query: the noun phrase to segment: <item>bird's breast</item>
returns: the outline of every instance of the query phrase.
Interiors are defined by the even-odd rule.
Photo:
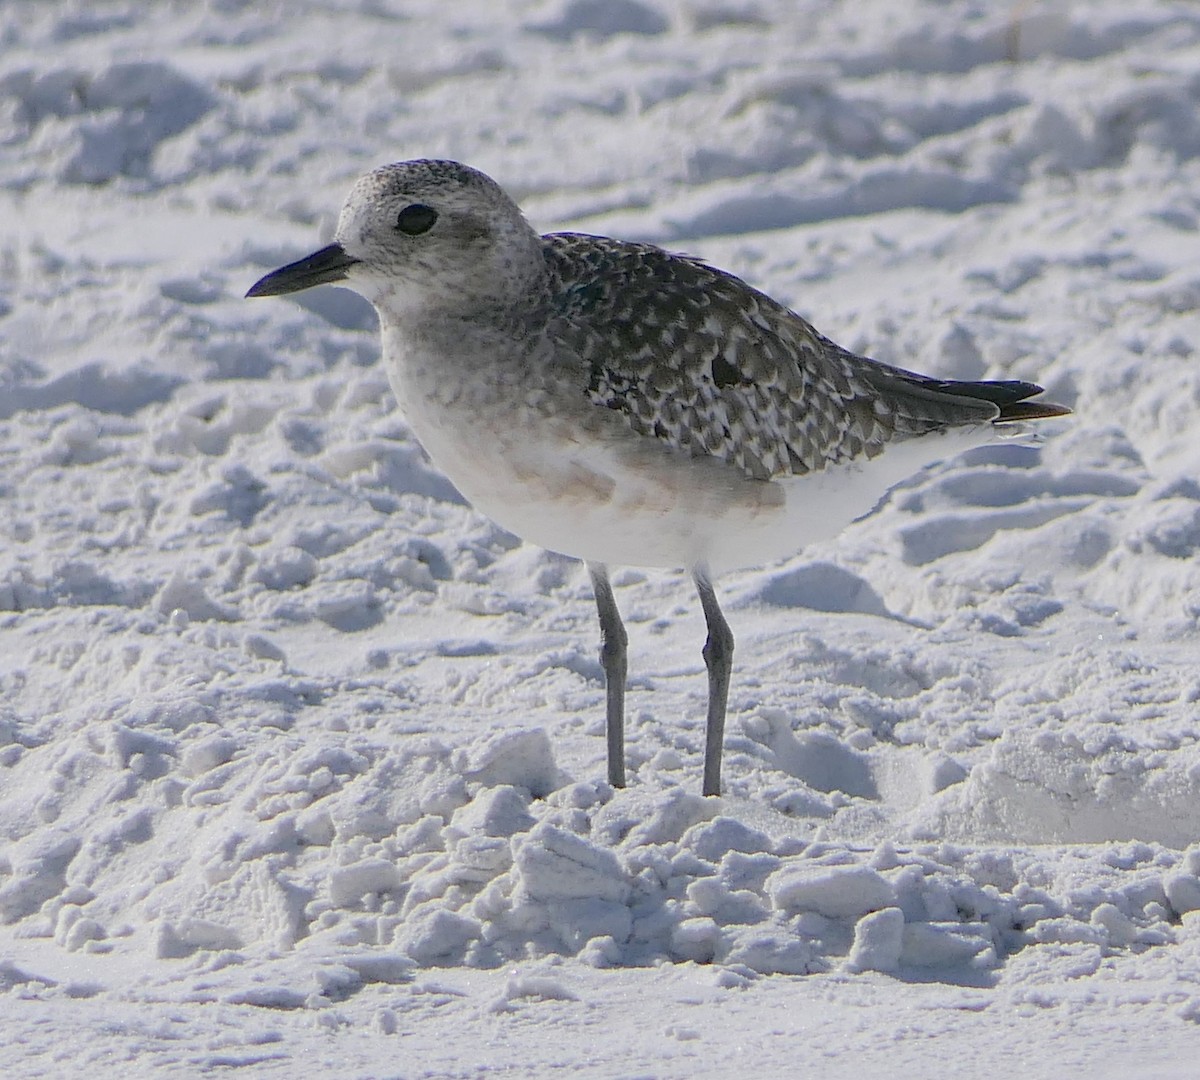
[[[712,560],[712,539],[729,513],[752,529],[779,516],[785,499],[780,485],[748,479],[740,470],[716,459],[697,458],[633,431],[618,412],[595,405],[587,398],[585,381],[559,369],[539,367],[535,359],[508,368],[483,340],[464,350],[461,339],[452,345],[385,333],[385,361],[393,389],[412,431],[432,460],[474,507],[517,535],[555,551],[590,560],[643,566],[684,567]]]

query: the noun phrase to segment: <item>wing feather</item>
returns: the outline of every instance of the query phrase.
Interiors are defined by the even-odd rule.
[[[932,379],[853,355],[822,336],[802,318],[735,277],[694,259],[668,253],[657,247],[562,232],[544,237],[554,297],[550,334],[587,366],[587,395],[594,404],[619,411],[635,431],[696,456],[711,456],[735,465],[751,477],[764,480],[819,471],[832,464],[877,456],[891,442],[954,426],[971,425],[1032,414],[1038,405],[1012,406],[1041,390],[1029,383],[960,383]]]

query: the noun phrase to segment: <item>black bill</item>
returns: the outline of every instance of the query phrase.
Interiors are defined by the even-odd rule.
[[[333,243],[304,258],[269,273],[253,285],[247,293],[246,297],[278,296],[303,290],[316,285],[340,281],[346,279],[348,269],[360,261],[349,255],[339,243]]]

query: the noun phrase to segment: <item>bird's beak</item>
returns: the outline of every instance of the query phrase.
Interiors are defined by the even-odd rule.
[[[273,271],[262,278],[248,290],[246,297],[278,296],[303,290],[316,285],[344,280],[350,267],[361,261],[349,255],[339,243],[333,243],[304,258]]]

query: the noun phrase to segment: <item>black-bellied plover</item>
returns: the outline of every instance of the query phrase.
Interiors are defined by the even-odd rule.
[[[586,562],[596,594],[606,683],[608,780],[624,786],[624,704],[627,639],[606,571],[612,563],[691,570],[707,624],[708,707],[703,792],[718,795],[733,640],[713,590],[712,573],[787,556],[868,512],[892,486],[923,467],[1035,420],[1067,414],[1065,406],[1030,401],[1042,388],[1024,381],[950,381],[927,377],[854,355],[825,338],[797,314],[728,273],[650,245],[572,233],[539,235],[494,180],[455,161],[418,160],[378,168],[356,182],[340,215],[333,244],[261,278],[248,296],[283,295],[324,283],[343,283],[370,299],[379,314],[386,371],[410,427],[433,461],[475,507],[518,536]]]

